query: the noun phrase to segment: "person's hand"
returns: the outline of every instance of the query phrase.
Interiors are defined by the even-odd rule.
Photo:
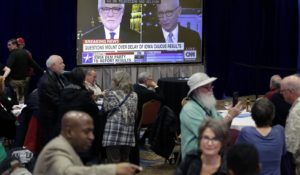
[[[133,175],[137,172],[139,172],[143,170],[142,167],[132,164],[128,163],[120,163],[116,165],[116,175]]]
[[[228,109],[228,113],[226,117],[225,116],[225,120],[230,121],[235,117],[239,115],[241,113],[242,109],[242,105],[240,101],[235,105],[235,106]]]
[[[149,86],[153,88],[157,88],[158,86],[155,81],[151,80],[153,81],[150,81]]]
[[[106,89],[102,91],[101,95],[105,96],[105,94],[106,96],[109,91],[109,89]]]

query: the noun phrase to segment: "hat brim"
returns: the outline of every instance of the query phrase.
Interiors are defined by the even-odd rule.
[[[197,84],[192,88],[190,89],[187,95],[188,96],[196,89],[199,87],[206,85],[213,82],[218,78],[215,77],[211,77],[207,79],[203,81],[202,81]]]

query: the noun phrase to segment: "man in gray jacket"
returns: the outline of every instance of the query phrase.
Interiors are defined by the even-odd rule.
[[[44,148],[38,157],[34,170],[33,175],[74,175],[72,174],[81,175],[94,174],[101,175],[133,175],[137,171],[142,170],[141,167],[128,163],[111,164],[103,165],[84,166],[77,153],[87,151],[92,144],[94,138],[93,131],[94,127],[92,118],[86,113],[78,111],[69,111],[63,116],[62,123],[61,134],[48,143]]]

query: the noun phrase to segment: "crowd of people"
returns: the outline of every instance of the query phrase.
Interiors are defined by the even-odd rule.
[[[37,90],[38,101],[37,116],[39,126],[41,150],[34,152],[38,155],[32,174],[88,174],[92,173],[107,174],[134,174],[142,170],[139,164],[139,141],[137,124],[141,118],[142,105],[152,99],[163,101],[158,87],[149,72],[141,72],[138,77],[137,84],[132,84],[130,75],[126,72],[122,71],[115,72],[112,78],[111,89],[102,91],[96,81],[97,72],[93,69],[84,70],[78,67],[73,69],[66,79],[64,75],[64,66],[63,58],[58,55],[51,55],[46,62],[47,69],[40,79]],[[235,145],[228,146],[229,130],[232,120],[241,113],[243,107],[240,102],[229,109],[226,116],[221,116],[216,109],[216,100],[213,93],[213,83],[218,78],[210,77],[206,73],[199,72],[194,74],[188,79],[187,84],[190,88],[180,114],[181,136],[181,163],[177,168],[175,174],[283,174],[288,171],[292,174],[299,172],[299,146],[297,134],[298,124],[298,101],[300,85],[300,76],[296,74],[280,79],[277,83],[277,89],[271,88],[272,93],[256,100],[251,109],[251,116],[256,125],[242,128],[236,140]],[[287,117],[286,126],[274,124],[276,107],[270,99],[279,92],[285,101],[292,105]],[[1,134],[9,130],[10,135],[2,135],[0,136],[14,139],[15,122],[11,117],[5,120],[2,116],[1,129]],[[1,77],[1,106],[5,112],[10,113],[5,107],[4,100],[5,78]],[[281,161],[289,161],[294,169],[284,170]],[[96,103],[99,98],[103,99],[101,107]],[[290,160],[284,159],[287,155],[291,155]],[[99,110],[107,111],[105,116]],[[104,116],[105,120],[99,119]]]
[[[140,72],[137,81],[134,85],[130,75],[127,71],[116,71],[112,76],[110,89],[103,90],[97,83],[97,71],[93,69],[74,68],[66,78],[64,74],[65,65],[62,57],[58,55],[51,55],[46,61],[46,67],[45,71],[34,61],[30,52],[24,48],[25,40],[22,38],[8,40],[8,46],[10,53],[6,66],[1,64],[2,76],[0,76],[0,110],[1,114],[0,131],[0,138],[4,137],[20,143],[26,138],[17,134],[18,128],[23,123],[19,123],[11,112],[14,104],[23,103],[25,98],[34,103],[34,114],[37,120],[36,133],[40,150],[34,150],[37,159],[32,173],[37,175],[84,174],[131,175],[144,170],[139,165],[139,146],[145,142],[139,138],[139,125],[142,117],[143,105],[150,100],[159,100],[163,104],[164,100],[158,86],[149,72]],[[190,76],[187,82],[189,89],[185,102],[180,113],[181,163],[176,169],[175,175],[191,175],[198,174],[207,175],[216,174],[245,175],[268,174],[300,174],[300,102],[300,75],[296,74],[282,78],[278,75],[272,76],[270,82],[270,91],[255,101],[251,109],[251,116],[256,125],[244,127],[240,130],[234,145],[228,145],[231,122],[243,111],[243,106],[240,102],[228,109],[228,113],[223,117],[216,109],[217,102],[213,92],[213,82],[218,79],[201,72],[197,72]],[[36,88],[29,96],[28,91],[29,82],[33,67],[43,73]],[[100,14],[106,15],[112,10],[122,11],[122,6],[106,7],[104,2],[99,1],[99,8]],[[163,3],[159,10],[169,7]],[[14,94],[17,102],[13,104],[12,99]],[[12,93],[7,92],[9,87]],[[165,12],[161,12],[163,17]],[[14,168],[10,171],[18,170]]]

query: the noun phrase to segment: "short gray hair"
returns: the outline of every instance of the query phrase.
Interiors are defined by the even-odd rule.
[[[280,89],[280,81],[282,80],[280,76],[278,75],[273,75],[270,80],[270,87],[273,88]]]
[[[138,83],[139,83],[143,84],[145,80],[146,80],[153,77],[152,76],[149,72],[141,72],[138,76]]]
[[[300,79],[299,75],[295,74],[293,75],[291,75],[284,78],[281,82],[281,86],[284,85],[286,89],[291,90],[292,90],[298,94],[296,95],[300,95]]]
[[[88,75],[89,75],[93,72],[96,72],[97,73],[95,69],[91,68],[93,69],[87,69],[85,74]]]
[[[58,61],[59,60],[57,59],[62,57],[58,55],[51,55],[46,61],[46,66],[47,68],[51,68],[53,64],[54,64]]]

